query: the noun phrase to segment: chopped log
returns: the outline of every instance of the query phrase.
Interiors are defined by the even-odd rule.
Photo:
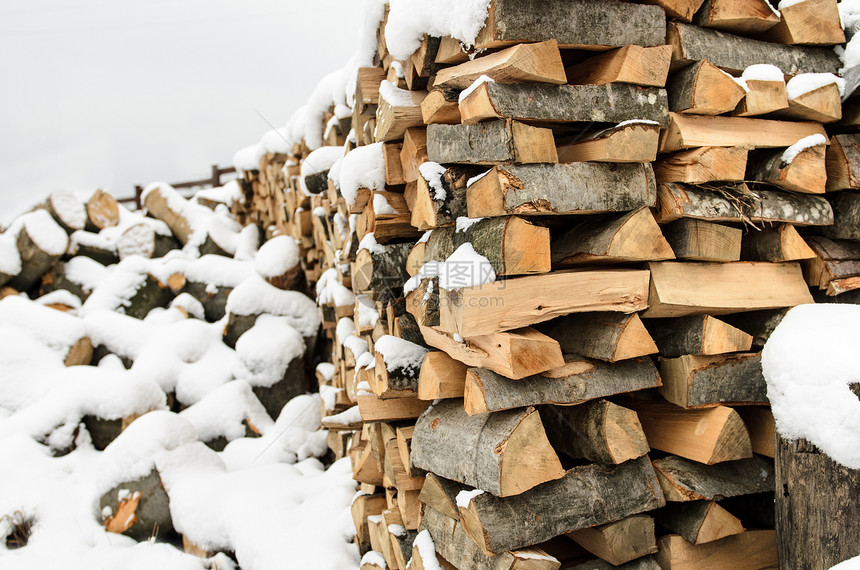
[[[743,262],[727,264],[716,264],[685,262],[653,262],[648,264],[651,272],[651,291],[648,310],[642,316],[650,318],[670,317],[709,313],[715,315],[735,312],[786,307],[812,302],[812,298],[804,281],[798,263],[774,264],[754,262]],[[760,283],[768,283],[767,289],[760,287]]]
[[[385,184],[391,186],[401,185],[406,183],[403,173],[402,164],[400,160],[400,156],[402,151],[402,142],[387,142],[382,144],[382,151],[385,169]],[[323,190],[327,188],[327,180],[325,181]],[[328,170],[325,174],[326,179],[328,175]],[[322,190],[313,193],[320,193]]]
[[[139,223],[130,226],[124,231],[117,241],[117,252],[120,260],[135,254],[148,259],[163,257],[169,251],[180,248],[179,244],[165,225],[163,234],[161,228],[149,223]]]
[[[846,189],[860,189],[860,134],[841,134],[832,136],[830,145],[826,151],[826,187],[827,191]]]
[[[830,295],[834,295],[856,287],[853,278],[860,276],[860,246],[857,242],[846,240],[831,240],[827,238],[813,236],[808,238],[814,258],[804,263],[804,272],[807,282],[810,286],[825,290]]]
[[[417,418],[431,403],[415,398],[398,398],[383,400],[369,392],[359,392],[356,397],[363,422],[404,420]]]
[[[657,552],[654,525],[654,519],[647,515],[634,515],[617,522],[591,528],[578,530],[566,535],[571,539],[588,551],[615,566],[620,565],[643,556]]]
[[[653,207],[656,203],[656,191],[654,177],[650,164],[571,163],[560,165],[497,166],[467,187],[468,216],[472,218],[511,215],[585,214],[611,212],[626,212],[645,206]]]
[[[436,89],[431,91],[421,104],[422,118],[425,124],[460,124],[461,120],[458,101],[458,91],[442,89]]]
[[[696,545],[707,543],[744,532],[744,527],[739,519],[715,502],[708,501],[676,502],[670,503],[654,513],[654,520],[661,526],[679,535],[691,544]]]
[[[663,506],[664,499],[657,484],[656,475],[647,456],[609,468],[593,465],[572,468],[562,478],[513,497],[501,498],[485,493],[472,497],[466,506],[459,507],[463,527],[484,552],[496,553],[539,543],[561,534],[604,523]]]
[[[416,531],[420,526],[422,505],[418,498],[420,490],[406,491],[397,491],[397,506],[406,528],[408,530]]]
[[[720,30],[741,35],[762,32],[774,26],[780,19],[779,13],[775,11],[767,0],[705,0],[698,12],[694,16],[693,23],[698,26]]]
[[[841,120],[842,115],[841,95],[839,88],[835,82],[824,85],[812,90],[804,92],[792,98],[791,93],[791,80],[787,86],[789,97],[789,107],[776,113],[778,117],[804,121],[817,121],[823,123],[830,123]]]
[[[183,246],[188,242],[195,230],[185,211],[189,206],[189,202],[173,188],[165,184],[158,184],[149,187],[142,197],[142,204],[149,214],[167,224],[173,234]]]
[[[123,481],[102,495],[99,501],[99,508],[103,515],[105,528],[108,532],[125,534],[139,541],[145,541],[154,538],[165,538],[173,531],[173,525],[169,507],[169,498],[163,487],[159,473],[153,468],[146,476],[130,481]]]
[[[565,68],[567,84],[581,84],[602,85],[610,83],[627,83],[644,86],[659,87],[665,86],[671,60],[671,46],[645,47],[630,45],[589,57],[584,62]]]
[[[26,292],[35,286],[67,250],[69,240],[68,236],[61,226],[57,224],[47,211],[37,210],[21,217],[16,242],[20,263],[20,271],[7,282],[9,286],[19,291]]]
[[[464,124],[473,124],[490,119],[502,118],[527,121],[564,122],[602,122],[619,123],[631,118],[658,122],[662,126],[666,126],[668,107],[666,93],[663,89],[622,84],[587,85],[504,84],[486,81],[459,102],[461,118]]]
[[[474,167],[466,166],[453,166],[448,168],[443,167],[424,169],[419,171],[414,202],[411,208],[411,224],[418,229],[425,230],[456,223],[457,218],[466,216],[466,188],[468,180],[479,172]]]
[[[675,456],[669,456],[665,458],[654,460],[653,465],[666,500],[672,502],[698,501],[704,499],[711,500],[770,491],[774,490],[774,472],[773,461],[760,456],[712,465],[707,465]]]
[[[692,409],[688,410],[664,401],[628,400],[624,404],[636,411],[649,447],[709,465],[752,457],[752,449],[749,434],[742,419],[736,411],[726,406],[719,406],[707,409],[696,410]]]
[[[444,400],[429,408],[418,420],[413,434],[411,456],[412,466],[476,487],[501,497],[518,495],[537,485],[562,477],[564,473],[558,458],[548,441],[538,413],[533,407],[478,416],[468,416],[459,400]]]
[[[437,554],[435,548],[429,549],[425,546],[423,551],[419,546],[420,534],[413,545],[412,557],[408,566],[409,570],[457,570],[456,567]],[[432,544],[432,538],[428,541]]]
[[[442,289],[440,293],[440,328],[446,332],[459,334],[465,337],[485,335],[538,323],[563,315],[576,312],[608,311],[627,313],[638,311],[647,307],[649,272],[640,270],[580,270],[560,271],[542,275],[513,278],[488,284],[451,290]],[[799,268],[795,268],[800,282],[808,296]],[[790,297],[787,290],[784,298],[794,301],[796,297]]]
[[[570,315],[551,320],[538,326],[538,330],[559,341],[563,353],[610,362],[616,362],[657,353],[658,349],[637,313],[625,314],[608,312],[606,313],[584,313]]]
[[[490,6],[487,20],[475,43],[477,49],[501,47],[517,43],[541,41],[556,39],[562,49],[619,47],[629,45],[652,46],[663,45],[665,37],[665,16],[661,8],[654,6],[633,5],[613,0],[597,5],[587,0],[556,0],[541,3],[540,10],[535,10],[535,4],[529,0],[498,0]]]
[[[538,548],[524,548],[489,556],[470,538],[457,518],[448,517],[431,508],[426,507],[421,528],[428,530],[433,538],[436,552],[456,567],[461,569],[488,570],[557,570],[561,567],[559,561]]]
[[[676,258],[688,260],[728,262],[741,260],[743,230],[740,229],[690,218],[682,218],[661,227],[663,235],[675,253]]]
[[[65,231],[70,234],[76,231],[83,230],[87,220],[84,204],[73,194],[67,191],[55,191],[50,194],[47,199],[40,207],[46,210]]]
[[[399,88],[384,80],[379,87],[379,100],[376,112],[376,126],[374,130],[374,141],[389,141],[402,138],[407,128],[423,126],[423,121],[420,105],[426,95],[426,91],[408,91]]]
[[[573,458],[582,458],[604,465],[616,465],[645,455],[649,450],[648,443],[635,411],[604,400],[595,400],[582,405],[567,407],[545,406],[541,412],[548,437],[554,448]]]
[[[87,257],[105,266],[113,265],[119,261],[116,245],[98,234],[81,230],[71,233],[67,254],[71,256],[80,256]]]
[[[367,522],[367,516],[380,515],[386,506],[385,495],[365,495],[358,495],[353,501],[350,509],[356,531],[356,535],[355,540],[361,553],[371,549],[369,530]]]
[[[826,185],[825,144],[821,144],[805,148],[790,160],[786,161],[785,153],[779,150],[775,151],[765,150],[752,152],[749,156],[746,179],[764,181],[793,192],[813,194],[824,194]]]
[[[377,105],[379,100],[379,86],[382,80],[386,78],[385,70],[380,67],[362,67],[357,70],[356,95],[356,109],[359,113],[363,114],[368,106]],[[370,110],[371,114],[374,111]]]
[[[401,163],[403,176],[407,183],[416,181],[420,175],[419,170],[419,166],[429,160],[427,153],[427,137],[425,128],[408,128],[403,136],[403,144],[401,152]]]
[[[744,79],[747,89],[746,95],[731,114],[743,117],[761,115],[785,109],[789,107],[786,91],[785,80],[775,81],[753,79]]]
[[[147,273],[139,283],[133,294],[127,300],[116,299],[117,303],[123,303],[115,308],[128,315],[142,320],[152,309],[159,307],[165,307],[176,295],[165,285],[152,275]]]
[[[844,43],[846,39],[842,26],[836,0],[803,0],[780,7],[781,17],[777,24],[762,34],[761,39],[772,42],[796,45],[817,45],[826,46]]]
[[[709,315],[693,315],[674,319],[647,319],[647,328],[659,349],[660,355],[664,357],[679,357],[685,355],[712,355],[748,351],[752,344],[752,336],[724,322]]]
[[[465,243],[471,243],[477,253],[487,258],[497,276],[547,273],[550,269],[550,233],[548,228],[535,225],[519,217],[498,217],[483,219],[466,224],[435,229],[427,240],[424,255],[424,262],[433,261],[443,262],[458,248]]]
[[[424,476],[412,476],[409,470],[402,461],[399,451],[399,443],[395,440],[389,440],[385,445],[384,472],[386,476],[396,487],[399,493],[404,493],[410,491],[420,491],[424,482]]]
[[[667,16],[687,22],[691,21],[694,15],[699,9],[704,0],[646,0],[646,4],[655,4],[662,7],[666,11]]]
[[[469,86],[483,74],[500,83],[517,83],[528,82],[545,83],[561,85],[566,82],[565,72],[557,42],[553,39],[544,42],[529,44],[519,44],[503,50],[483,56],[461,64],[443,69],[437,73],[434,84],[436,88],[465,89]]]
[[[732,568],[748,570],[764,568],[776,568],[778,564],[776,538],[776,533],[772,530],[750,530],[745,532],[727,537],[717,541],[694,546],[678,535],[667,535],[658,541],[659,551],[654,557],[663,570],[676,570],[690,568]]]
[[[749,432],[753,452],[773,458],[775,453],[774,448],[776,439],[775,432],[775,425],[773,415],[769,407],[745,406],[738,407],[736,411],[740,414]]]
[[[374,391],[381,399],[417,397],[418,389],[418,376],[426,349],[410,342],[390,335],[385,335],[374,343],[375,361],[375,384]]]
[[[671,152],[688,148],[706,146],[742,146],[762,148],[787,147],[801,139],[814,134],[826,135],[821,124],[810,122],[793,122],[740,117],[687,115],[676,113],[670,113],[668,127],[662,138],[660,152]]]
[[[554,267],[567,267],[590,263],[610,263],[676,259],[672,249],[664,237],[649,208],[643,207],[629,213],[588,220],[576,224],[553,241],[552,248],[552,263]]]
[[[766,387],[761,370],[760,353],[706,356],[686,355],[676,358],[663,359],[660,368],[663,385],[658,391],[669,401],[684,408],[710,407],[725,404],[767,404]]]
[[[459,518],[457,507],[457,496],[461,491],[470,489],[469,487],[458,482],[449,480],[429,472],[426,476],[424,485],[419,496],[422,503],[444,515],[455,520]]]
[[[558,161],[553,135],[550,129],[533,127],[517,121],[507,120],[498,120],[480,124],[468,125],[427,125],[427,151],[429,160],[440,163],[482,164],[517,163],[554,163]]]
[[[373,233],[376,241],[381,244],[387,244],[405,239],[414,239],[420,237],[421,232],[411,225],[412,214],[402,193],[383,191],[373,191],[367,204],[361,213],[356,223],[355,231],[357,238],[361,241],[368,233]],[[465,202],[463,208],[465,212]]]
[[[646,358],[633,359],[611,364],[570,357],[564,366],[544,374],[531,376],[514,381],[488,370],[480,368],[470,368],[465,378],[464,405],[468,414],[474,415],[528,406],[545,404],[566,405],[580,404],[587,401],[612,395],[657,387],[660,383],[659,375],[652,361]]]
[[[804,439],[788,441],[779,435],[776,444],[776,519],[777,545],[780,561],[787,568],[826,568],[859,555],[857,542],[847,538],[856,535],[858,528],[858,513],[857,490],[860,483],[860,471],[848,468],[838,463]]]
[[[680,218],[691,218],[711,221],[788,223],[799,226],[812,225],[828,226],[833,224],[833,210],[827,200],[819,196],[791,194],[785,192],[766,190],[757,190],[753,194],[744,183],[735,186],[701,187],[695,187],[671,183],[657,185],[658,210],[655,216],[659,223],[669,222]]]
[[[732,111],[745,96],[745,91],[733,78],[705,59],[703,59],[675,73],[669,81],[667,86],[669,109],[674,112],[699,115],[718,115]]]
[[[405,270],[405,263],[411,248],[411,244],[406,243],[375,246],[373,251],[366,249],[359,249],[352,273],[352,280],[354,289],[359,292],[374,291],[378,300],[390,296],[395,299],[398,295],[394,292],[400,290],[405,282],[409,277]]]
[[[751,65],[763,63],[774,65],[779,68],[786,74],[791,76],[809,72],[827,72],[836,73],[841,66],[841,62],[833,51],[823,48],[798,47],[759,41],[687,24],[674,22],[668,25],[666,42],[673,47],[673,67],[681,67],[702,59],[706,59],[715,65],[729,72],[738,74]]]
[[[815,253],[799,234],[792,224],[781,224],[775,227],[766,228],[759,231],[752,230],[747,233],[742,243],[741,258],[746,261],[787,262],[813,258]]]
[[[485,368],[512,379],[518,379],[561,367],[564,363],[562,352],[557,341],[531,328],[523,328],[484,336],[466,337],[461,343],[435,328],[421,326],[421,332],[427,344],[444,351],[453,358],[467,365]]]
[[[653,165],[655,177],[658,183],[665,183],[678,182],[692,184],[699,184],[720,181],[744,181],[748,157],[748,150],[743,147],[700,147],[684,151],[678,152],[660,159]]]
[[[739,313],[722,317],[723,320],[749,334],[753,337],[752,351],[760,351],[773,331],[780,322],[789,309],[782,309],[757,311],[743,313]]]
[[[431,400],[463,397],[467,367],[466,365],[452,358],[442,351],[435,351],[427,354],[422,363],[418,381],[418,398],[422,400]]]
[[[118,225],[120,217],[119,205],[114,197],[110,194],[98,188],[87,201],[85,205],[87,219],[85,227],[86,231],[97,232],[106,228]]]
[[[357,450],[357,458],[353,462],[353,479],[358,482],[370,485],[379,486],[383,486],[383,475],[381,463],[379,459],[373,452],[370,445],[366,445],[363,449]]]
[[[823,235],[835,239],[842,239],[860,241],[860,207],[860,193],[856,192],[847,191],[837,193],[834,197],[830,198],[830,203],[832,207],[834,216],[834,220],[829,227],[822,228]]]
[[[556,140],[559,163],[582,162],[594,162],[633,163],[650,162],[655,161],[659,144],[659,125],[652,122],[635,120],[625,122],[593,134],[579,135],[572,139]]]

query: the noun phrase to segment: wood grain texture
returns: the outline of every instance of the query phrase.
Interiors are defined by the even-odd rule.
[[[664,493],[666,501],[679,502],[717,499],[772,491],[774,487],[774,469],[772,460],[760,456],[714,465],[707,465],[675,456],[669,456],[665,458],[654,460],[653,465]]]
[[[744,353],[740,354],[707,356],[686,355],[676,358],[663,359],[660,364],[663,386],[658,390],[669,401],[684,408],[708,407],[724,404],[758,404],[767,403],[766,386],[761,370],[760,353]]]

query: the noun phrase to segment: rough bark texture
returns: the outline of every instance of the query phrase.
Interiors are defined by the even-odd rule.
[[[109,506],[115,517],[118,512],[118,493],[122,490],[127,490],[132,494],[140,492],[140,500],[133,512],[135,519],[123,533],[139,541],[146,541],[152,538],[164,538],[173,530],[173,526],[169,508],[169,499],[162,485],[160,476],[154,468],[149,474],[139,479],[120,483],[115,487],[103,494],[99,503],[100,511]],[[127,526],[126,521],[117,521],[121,526]],[[107,519],[105,524],[110,526],[111,520]]]
[[[466,185],[468,180],[484,169],[463,165],[449,167],[439,180],[444,192],[443,198],[419,172],[418,179],[418,185],[415,202],[412,206],[412,225],[421,229],[435,228],[455,223],[457,218],[466,215]]]
[[[570,469],[563,478],[545,484],[515,497],[499,498],[486,493],[474,497],[467,508],[460,508],[467,533],[489,552],[498,553],[539,543],[564,533],[620,519],[631,515],[661,507],[665,504],[654,470],[647,455],[611,468],[602,468],[596,464]]]
[[[511,439],[529,415],[539,422],[537,411],[533,408],[472,416],[466,415],[461,400],[444,400],[424,412],[416,423],[412,441],[411,456],[412,467],[423,469],[486,491],[495,495],[505,494],[505,469],[512,458],[505,457]],[[522,451],[516,460],[537,461],[534,465],[535,471],[545,470],[551,480],[564,474],[544,435],[544,442],[535,439],[532,443],[533,449],[529,452]],[[523,481],[524,487],[520,492],[538,483]]]
[[[769,337],[787,313],[788,309],[773,309],[771,310],[756,311],[723,316],[722,320],[754,337],[751,350],[757,351],[761,350]]]
[[[637,314],[601,313],[583,313],[558,318],[536,327],[542,332],[559,341],[563,353],[612,362],[657,353],[657,348],[642,324]]]
[[[830,198],[830,203],[832,207],[834,220],[831,227],[823,228],[822,233],[828,237],[839,239],[860,240],[860,192],[849,191],[841,192]]]
[[[252,390],[266,410],[270,417],[277,419],[285,404],[294,397],[306,393],[309,387],[305,374],[303,358],[300,356],[293,359],[284,371],[282,378],[271,386],[253,386]]]
[[[714,465],[707,465],[675,456],[654,460],[653,465],[658,475],[666,500],[671,502],[682,501],[710,500],[771,491],[774,487],[774,472],[773,463],[770,459],[758,456]]]
[[[762,373],[760,353],[723,356],[699,356],[687,355],[674,359],[664,359],[661,364],[661,374],[664,384],[659,389],[666,399],[680,406],[691,408],[696,407],[705,407],[731,403],[748,404],[767,403],[767,387]]]
[[[720,325],[719,321],[708,315],[692,315],[675,319],[652,319],[647,321],[648,329],[659,349],[660,355],[666,357],[679,357],[685,355],[715,354],[709,350],[711,343],[708,337],[708,324]],[[731,343],[719,348],[724,348],[723,352],[735,352],[749,350],[751,345],[748,341],[742,344]],[[747,337],[739,330],[737,340],[745,341]]]
[[[427,126],[427,153],[430,161],[446,164],[489,164],[523,162],[520,155],[524,149],[518,143],[517,138],[516,122],[509,120],[496,120],[472,125],[447,125],[435,124]],[[536,129],[541,132],[546,129]],[[547,159],[539,162],[549,162]]]
[[[692,544],[698,544],[715,540],[734,534],[738,534],[744,530],[740,521],[716,503],[711,501],[693,501],[691,502],[674,502],[655,512],[654,517],[656,522],[667,529],[682,536],[686,540]],[[719,522],[719,528],[712,527],[709,523],[709,519]]]
[[[54,263],[60,259],[61,255],[53,255],[43,250],[39,245],[28,233],[26,223],[21,228],[17,240],[17,246],[21,262],[21,271],[8,281],[8,285],[19,291],[24,292],[28,291],[41,280],[42,276],[50,270]]]
[[[860,471],[849,469],[839,464],[804,440],[790,442],[777,435],[776,458],[776,517],[780,568],[787,569],[801,568],[826,569],[844,560],[860,555],[860,544],[855,538],[860,532]]]
[[[826,152],[827,186],[828,191],[843,189],[860,188],[860,134],[842,134],[832,136],[830,146]]]
[[[84,290],[83,285],[73,281],[66,276],[65,271],[65,263],[58,261],[42,278],[40,290],[40,294],[44,295],[53,291],[60,290],[66,290],[77,296],[83,303],[89,296],[90,292]]]
[[[473,368],[467,373],[466,390],[467,411],[474,414],[516,408],[533,405],[552,404],[564,405],[579,404],[586,401],[617,394],[657,387],[660,381],[657,370],[650,357],[609,364],[595,361],[582,361],[576,372],[556,377],[537,375],[517,380],[512,380],[485,369]],[[480,406],[470,409],[471,405]]]
[[[209,322],[216,322],[225,316],[227,298],[234,288],[228,287],[215,287],[215,293],[210,293],[212,287],[206,283],[187,280],[181,292],[187,292],[200,302],[203,306],[205,319]]]
[[[354,285],[357,291],[375,291],[377,300],[381,300],[380,295],[386,298],[396,298],[404,283],[410,277],[406,271],[406,261],[413,244],[409,243],[383,245],[384,252],[372,252],[368,250],[360,250],[357,257],[356,270],[352,277]]]
[[[128,301],[128,305],[124,308],[125,314],[142,320],[152,309],[159,307],[164,307],[173,299],[174,295],[168,288],[151,275],[147,274],[144,281]]]
[[[587,0],[496,0],[491,9],[488,24],[478,37],[476,47],[488,47],[509,43],[543,41],[555,38],[561,46],[618,46],[631,45],[652,46],[663,45],[665,38],[665,15],[660,7],[636,5],[610,0],[598,5]]]
[[[801,73],[822,72],[837,73],[842,64],[832,49],[800,47],[759,41],[682,23],[671,23],[668,29],[668,42],[673,45],[673,65],[680,66],[704,59],[728,71],[740,73],[748,66],[763,63],[775,65],[788,75],[796,75]]]
[[[667,85],[669,109],[674,112],[685,112],[704,115],[715,115],[731,111],[744,96],[744,90],[740,86],[709,62],[703,59],[679,71],[671,77]]]

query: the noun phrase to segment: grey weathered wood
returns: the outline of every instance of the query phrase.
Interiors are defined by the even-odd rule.
[[[591,122],[618,123],[632,119],[655,121],[665,127],[668,123],[668,101],[665,89],[622,84],[587,85],[507,84],[491,82],[486,84],[486,93],[497,116],[516,120],[558,122]]]
[[[139,541],[144,541],[154,538],[163,538],[169,535],[173,530],[173,525],[169,507],[169,498],[162,485],[159,473],[155,468],[148,474],[138,479],[130,481],[123,481],[102,495],[99,502],[99,508],[103,511],[106,507],[110,507],[113,514],[117,514],[118,494],[121,490],[127,490],[132,496],[135,492],[140,492],[140,500],[134,513],[138,519],[123,533]]]
[[[776,457],[776,523],[780,568],[828,568],[844,560],[860,555],[860,542],[854,539],[860,532],[860,470],[849,469],[839,464],[804,440],[788,441],[777,434]]]
[[[468,371],[466,389],[470,397],[483,404],[489,412],[543,404],[572,405],[607,396],[657,387],[660,381],[656,367],[650,358],[638,358],[615,363],[582,360],[577,372],[556,377],[536,375],[513,381],[486,369],[473,368]]]
[[[542,485],[515,497],[497,498],[486,492],[473,498],[467,508],[461,508],[464,525],[469,535],[487,551],[497,553],[539,543],[564,533],[617,520],[631,515],[661,507],[665,504],[654,470],[647,455],[611,468],[604,468],[595,464],[570,469],[563,478]]]
[[[474,416],[466,414],[461,400],[443,400],[427,409],[417,420],[413,434],[410,458],[413,468],[423,469],[497,495],[509,490],[505,488],[505,455],[500,447],[504,447],[521,423],[538,412],[533,408],[529,408]],[[546,462],[550,476],[555,479],[563,474],[557,458],[552,466],[552,457],[548,457]],[[526,489],[535,483],[523,481]],[[535,450],[543,442],[535,441]]]
[[[721,319],[745,332],[753,337],[752,350],[758,351],[762,349],[769,337],[782,320],[789,309],[783,308],[781,309],[773,309],[740,313],[722,316]]]
[[[843,191],[830,196],[830,203],[833,209],[834,219],[831,226],[822,229],[822,233],[827,237],[839,239],[860,240],[860,192],[848,191]]]
[[[447,516],[430,507],[425,507],[420,529],[429,531],[433,540],[435,549],[438,554],[457,568],[480,570],[516,570],[524,559],[535,566],[529,566],[529,570],[556,570],[561,565],[554,557],[540,558],[529,556],[532,552],[537,553],[535,548],[522,552],[526,556],[519,555],[515,552],[506,552],[488,557],[466,533],[458,520]]]
[[[86,285],[72,280],[66,275],[64,262],[58,262],[43,276],[40,289],[40,293],[43,295],[56,290],[67,290],[79,298],[83,303],[89,296],[92,290],[85,290]]]
[[[756,190],[753,195],[745,184],[736,185],[726,184],[718,186],[723,193],[707,188],[673,183],[659,184],[658,190],[659,202],[657,219],[662,223],[685,217],[712,221],[741,222],[748,220],[754,222],[775,222],[790,223],[798,226],[813,225],[827,226],[833,223],[833,211],[825,198],[819,196],[796,194],[771,190]]]
[[[693,501],[689,502],[670,502],[662,509],[655,511],[654,516],[655,522],[673,532],[680,535],[686,540],[693,544],[699,543],[700,532],[710,510],[723,508],[712,501]],[[744,529],[737,520],[737,532]]]
[[[602,2],[598,5],[588,0],[498,0],[492,5],[488,24],[478,36],[476,47],[488,47],[523,42],[532,42],[556,39],[561,47],[588,46],[613,46],[618,47],[628,45],[655,46],[663,44],[665,39],[665,16],[662,9],[657,6],[636,5],[610,0]]]
[[[351,277],[356,291],[373,291],[379,296],[395,298],[399,296],[396,292],[402,288],[403,284],[409,277],[406,271],[406,260],[414,244],[408,243],[381,245],[384,251],[380,252],[373,252],[363,249],[358,251],[355,274]],[[384,294],[386,291],[390,291],[390,295]]]
[[[505,164],[519,162],[536,162],[532,160],[523,160],[521,153],[523,149],[517,143],[517,126],[531,128],[515,121],[500,119],[476,124],[462,124],[456,125],[432,124],[427,126],[427,153],[430,161],[445,164]]]
[[[305,176],[304,179],[305,186],[310,194],[320,194],[326,192],[328,187],[328,175],[329,171],[327,168],[326,170]]]
[[[654,460],[653,465],[667,501],[671,502],[680,501],[713,500],[723,498],[771,491],[774,487],[774,469],[772,460],[760,456],[712,465],[708,465],[676,456],[669,456],[665,458]]]
[[[657,348],[652,343],[648,343],[649,337],[636,313],[626,314],[607,312],[585,313],[568,315],[537,325],[537,329],[558,341],[563,353],[610,362],[614,362],[632,357],[637,357],[655,353]],[[627,348],[619,345],[623,340],[628,326],[632,323],[637,329],[630,332],[635,333],[636,347],[643,349],[634,354],[621,354]],[[650,344],[650,349],[644,346]]]
[[[174,294],[163,284],[156,278],[148,273],[145,278],[135,292],[128,300],[128,304],[124,306],[124,310],[125,314],[137,318],[142,319],[153,309],[159,307],[164,307],[174,298]]]
[[[529,215],[617,212],[627,212],[644,206],[653,207],[656,203],[656,185],[651,164],[610,164],[588,163],[519,165],[498,166],[468,189],[469,217],[480,217],[484,215],[506,215],[510,214]],[[491,184],[500,188],[501,203],[491,211],[481,206],[483,187]],[[489,177],[498,179],[497,183]]]
[[[8,285],[19,291],[24,292],[28,291],[41,280],[42,276],[50,270],[54,263],[58,261],[62,254],[56,255],[45,250],[38,244],[38,236],[30,236],[25,222],[20,229],[17,239],[17,247],[21,263],[21,271],[8,281]],[[49,221],[53,220],[43,213]],[[56,231],[60,231],[59,225]]]
[[[660,355],[664,357],[679,357],[683,355],[705,354],[705,327],[707,322],[714,318],[707,315],[691,315],[672,319],[646,319],[646,326],[659,349]]]
[[[186,279],[182,292],[188,293],[200,302],[203,307],[205,319],[209,322],[216,322],[225,316],[227,298],[233,289],[232,287],[214,286],[208,283]]]
[[[679,67],[704,59],[728,71],[740,73],[750,65],[765,63],[777,66],[787,75],[796,75],[801,73],[822,72],[837,73],[842,63],[831,49],[794,46],[759,41],[683,23],[671,23],[668,28],[668,43],[673,44],[673,67]]]
[[[85,239],[83,243],[77,242],[71,248],[73,251],[68,252],[72,255],[76,255],[88,257],[101,264],[106,266],[114,264],[118,262],[119,258],[117,250],[115,246],[111,247],[102,247],[93,243],[87,243],[91,241]],[[90,232],[79,231],[75,233],[75,237],[82,237]]]
[[[466,195],[465,187],[468,180],[484,170],[483,169],[464,165],[450,166],[439,180],[444,190],[444,198],[436,199],[436,192],[419,171],[418,188],[419,195],[413,208],[413,225],[417,226],[414,212],[422,206],[432,210],[432,214],[428,211],[424,217],[436,218],[431,220],[422,219],[420,228],[444,226],[455,223],[458,217],[467,216]],[[427,206],[423,206],[422,202],[426,202]]]
[[[664,359],[661,363],[661,372],[665,383],[659,390],[668,400],[685,407],[705,407],[732,403],[743,404],[768,403],[766,384],[762,373],[760,353],[740,353],[735,355],[706,357],[683,356],[676,359]],[[675,366],[677,362],[697,358],[704,359],[701,364],[694,362],[693,367],[688,376],[667,378],[670,374],[669,370]],[[682,390],[686,381],[686,398],[673,398],[672,394]],[[676,381],[681,386],[675,386]]]

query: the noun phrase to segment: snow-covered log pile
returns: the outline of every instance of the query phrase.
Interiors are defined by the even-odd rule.
[[[767,567],[777,564],[774,512],[774,426],[761,369],[761,348],[789,307],[813,301],[851,301],[860,284],[859,237],[860,165],[857,104],[838,75],[856,64],[834,0],[781,2],[723,0],[624,2],[493,0],[419,3],[366,1],[360,46],[349,65],[325,78],[287,125],[237,153],[235,162],[254,191],[244,216],[299,241],[306,276],[315,286],[331,360],[316,367],[332,451],[351,460],[354,478],[362,487],[351,508],[364,568],[624,568]],[[856,20],[853,6],[842,4],[849,40]]]
[[[96,193],[87,203],[71,194],[55,194],[41,207],[16,219],[0,237],[4,288],[0,302],[0,475],[0,565],[5,569],[70,568],[166,568],[197,569],[346,568],[359,563],[348,510],[355,488],[348,459],[334,462],[320,420],[323,404],[313,382],[315,353],[321,321],[316,303],[307,294],[297,241],[282,235],[262,243],[257,225],[241,226],[228,211],[230,202],[241,203],[237,182],[187,200],[167,184],[154,183],[143,192],[147,215],[125,209],[105,193]]]

